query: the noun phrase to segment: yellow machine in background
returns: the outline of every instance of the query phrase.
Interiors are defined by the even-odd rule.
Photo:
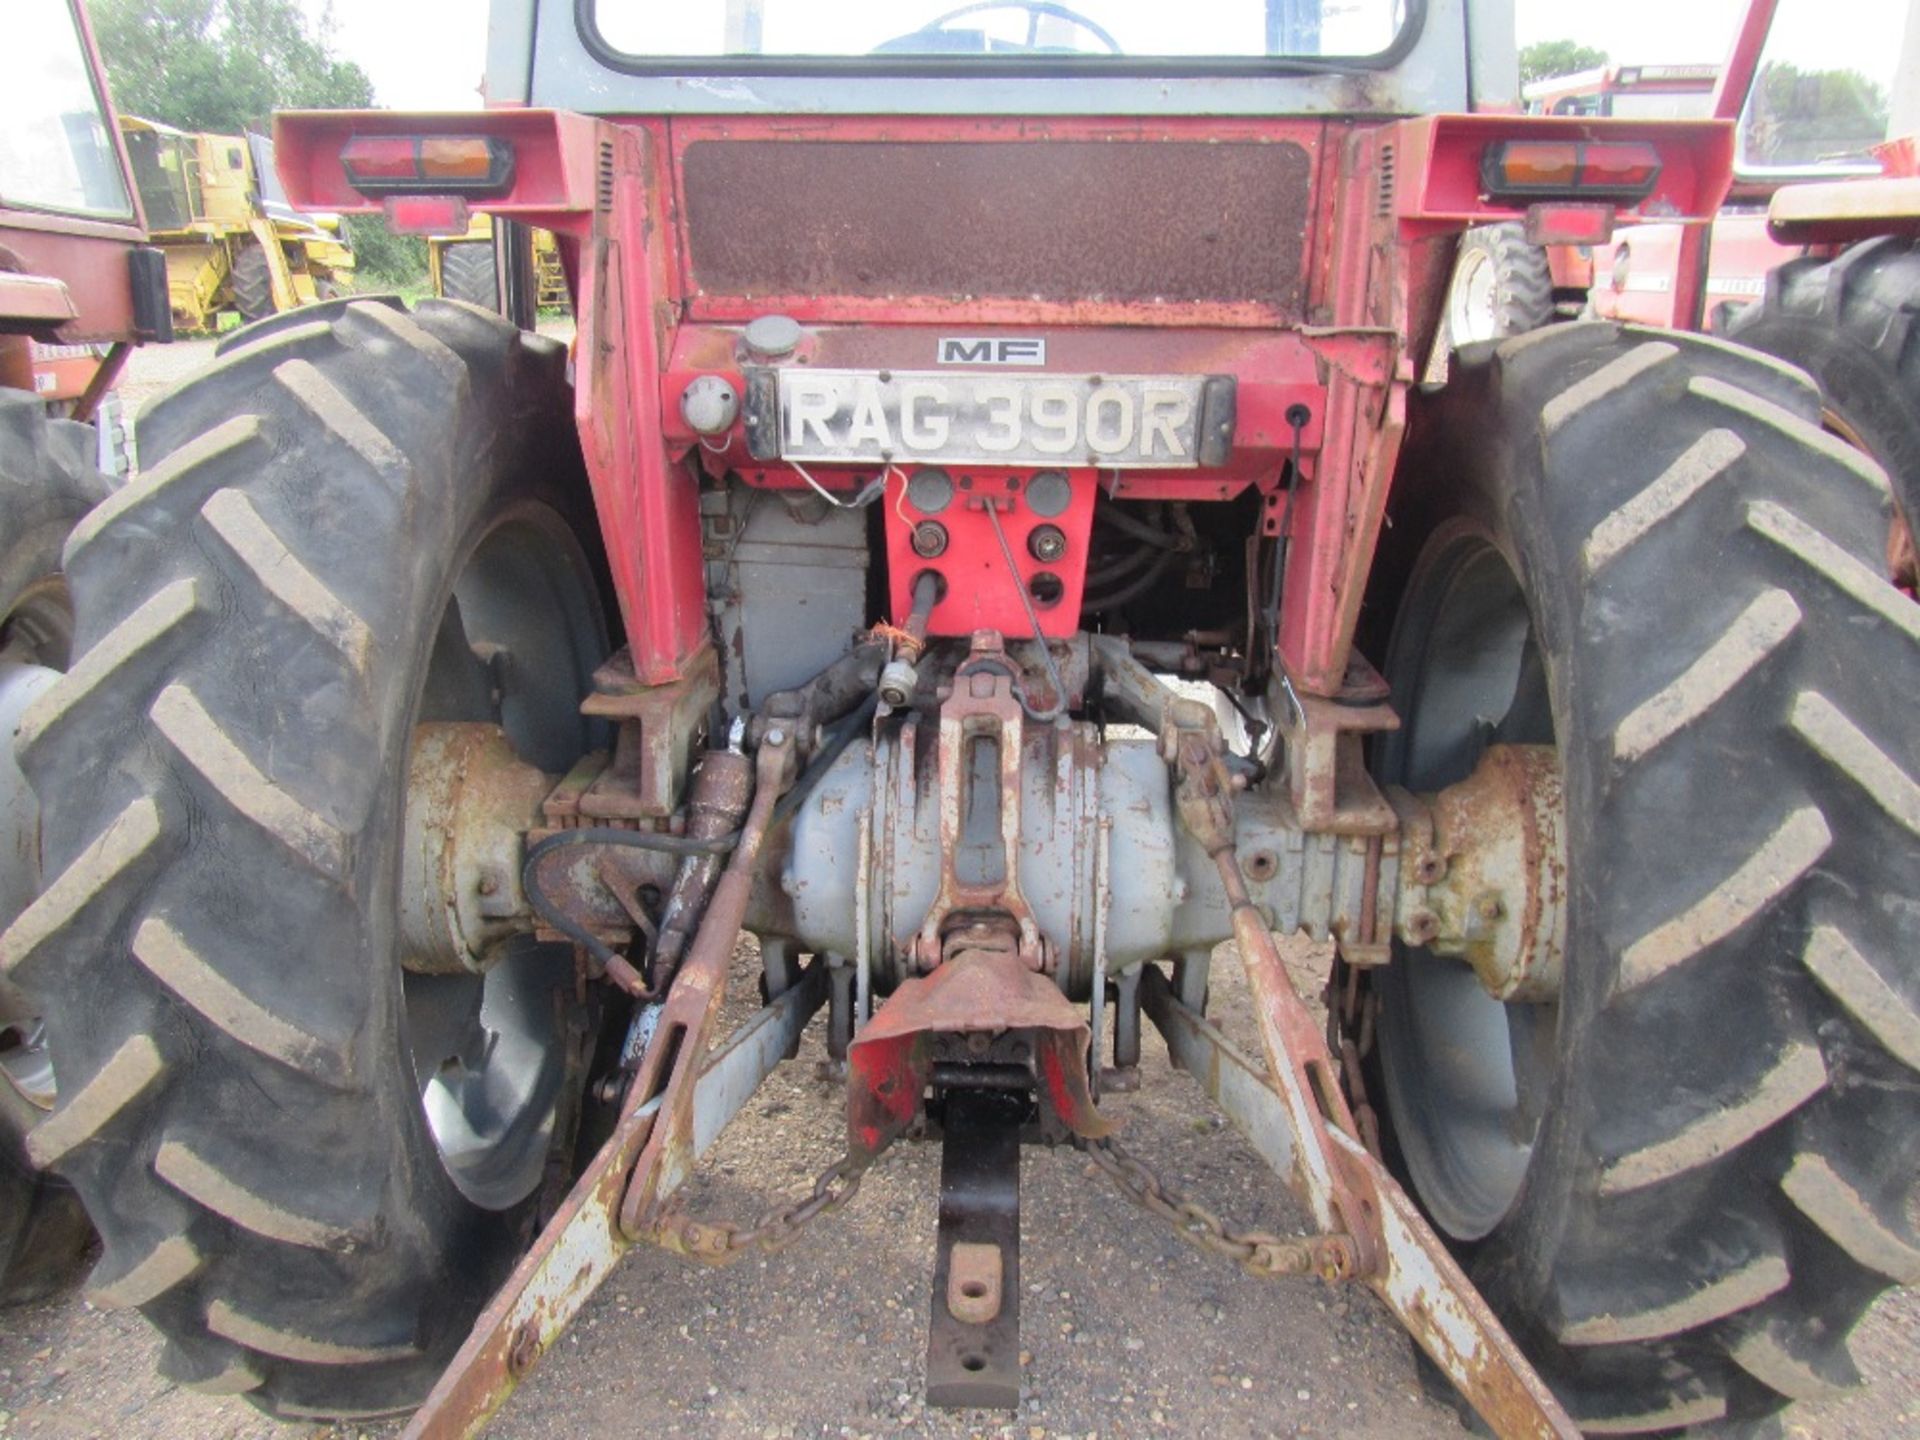
[[[463,300],[494,310],[501,309],[495,265],[491,216],[474,214],[465,233],[457,236],[433,236],[428,239],[429,280],[435,295]],[[541,310],[569,308],[570,294],[556,241],[550,231],[535,229],[531,232],[537,305]]]
[[[272,141],[263,136],[192,133],[125,115],[120,119],[154,243],[166,250],[170,300],[177,330],[206,332],[220,329],[222,316],[234,313],[242,323],[349,290],[354,261],[337,216],[302,216],[287,206],[273,163]]]

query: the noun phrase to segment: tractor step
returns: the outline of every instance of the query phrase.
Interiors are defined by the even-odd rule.
[[[926,1371],[926,1403],[939,1408],[1017,1409],[1020,1398],[1019,1348],[1020,1128],[1031,1109],[1022,1093],[957,1088],[946,1095],[938,1229]]]

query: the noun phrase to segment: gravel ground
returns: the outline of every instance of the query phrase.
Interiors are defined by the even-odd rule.
[[[1304,1436],[1460,1440],[1466,1433],[1451,1408],[1423,1395],[1409,1342],[1369,1293],[1302,1280],[1263,1283],[1186,1247],[1162,1223],[1127,1203],[1073,1151],[1026,1150],[1023,1158],[1022,1341],[1028,1359],[1021,1414],[928,1411],[920,1402],[940,1157],[933,1146],[910,1145],[877,1167],[847,1210],[819,1222],[794,1249],[715,1272],[646,1248],[635,1250],[505,1410],[493,1433],[516,1440],[652,1434],[716,1440],[911,1435],[940,1440]],[[136,1315],[98,1311],[75,1292],[11,1313],[0,1337],[0,1435],[50,1437],[142,1435],[179,1440],[398,1435],[399,1426],[278,1426],[235,1399],[212,1399],[167,1384],[153,1372],[159,1342]],[[695,1210],[748,1220],[802,1192],[844,1142],[843,1089],[824,1077],[818,1023],[795,1060],[780,1067],[702,1165],[693,1185]],[[1174,1072],[1149,1028],[1139,1092],[1107,1098],[1130,1147],[1235,1224],[1284,1231],[1304,1222],[1285,1191],[1183,1075]],[[1872,1388],[1847,1402],[1793,1412],[1788,1435],[1862,1440],[1920,1434],[1914,1370],[1920,1306],[1911,1292],[1885,1301],[1856,1335],[1855,1352]],[[1218,1018],[1235,1037],[1251,1042],[1251,1015],[1235,970],[1220,964],[1215,989]],[[735,1024],[749,1013],[754,961],[742,954],[728,1011]]]
[[[1187,1248],[1162,1223],[1129,1205],[1074,1152],[1027,1150],[1023,1160],[1022,1333],[1027,1375],[1020,1415],[928,1412],[920,1402],[940,1157],[931,1146],[904,1146],[872,1174],[853,1203],[787,1252],[714,1273],[650,1249],[635,1250],[511,1403],[492,1433],[527,1440],[582,1436],[768,1437],[913,1435],[1031,1440],[1078,1437],[1463,1436],[1453,1410],[1423,1395],[1408,1341],[1371,1295],[1308,1281],[1261,1282]],[[0,1328],[0,1436],[151,1436],[174,1440],[397,1435],[398,1427],[278,1426],[240,1402],[183,1392],[154,1374],[159,1342],[137,1315],[96,1311],[76,1291],[10,1313]],[[823,1076],[818,1024],[795,1061],[782,1065],[700,1168],[694,1207],[748,1219],[798,1193],[840,1149],[844,1091]],[[1139,1092],[1109,1098],[1130,1147],[1236,1225],[1298,1229],[1304,1219],[1279,1184],[1167,1058],[1149,1028]],[[1842,1403],[1792,1411],[1784,1433],[1851,1440],[1920,1434],[1920,1296],[1888,1297],[1857,1331],[1853,1349],[1870,1388]],[[123,391],[135,405],[205,361],[212,345],[195,342],[137,352]],[[1251,1040],[1251,1021],[1234,966],[1216,966],[1216,1013],[1231,1034]],[[729,1019],[746,1017],[753,962],[743,955]]]

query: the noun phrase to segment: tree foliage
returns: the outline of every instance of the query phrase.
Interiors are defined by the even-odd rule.
[[[360,66],[333,54],[329,20],[310,26],[299,0],[93,0],[90,13],[118,111],[188,130],[227,133],[265,130],[274,109],[366,107],[374,103],[371,82]],[[379,216],[354,216],[347,222],[362,287],[414,284],[426,273],[425,247],[420,238],[394,235]]]
[[[1839,161],[1870,162],[1870,148],[1886,139],[1890,101],[1883,86],[1853,70],[1802,71],[1790,62],[1769,59],[1757,76],[1744,123],[1743,154],[1747,161],[1765,165],[1800,166]]]
[[[331,53],[328,22],[310,28],[298,0],[95,0],[90,13],[119,110],[189,130],[231,133],[262,128],[273,109],[291,107],[333,108],[371,105],[373,87],[362,68]]]
[[[363,291],[378,288],[409,290],[423,282],[427,274],[426,242],[421,236],[394,233],[380,215],[355,215],[347,217],[348,236],[356,257],[357,288]]]
[[[1564,39],[1538,42],[1523,48],[1520,53],[1520,77],[1523,84],[1574,74],[1604,66],[1610,57],[1605,51],[1570,40]]]

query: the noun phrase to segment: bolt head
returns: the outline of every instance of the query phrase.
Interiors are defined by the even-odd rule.
[[[1036,560],[1044,564],[1055,564],[1064,557],[1068,547],[1065,535],[1057,526],[1046,524],[1035,527],[1029,534],[1027,544],[1030,555]]]
[[[948,533],[942,524],[926,520],[913,528],[911,540],[912,547],[917,555],[926,559],[936,558],[944,553],[948,545]]]

